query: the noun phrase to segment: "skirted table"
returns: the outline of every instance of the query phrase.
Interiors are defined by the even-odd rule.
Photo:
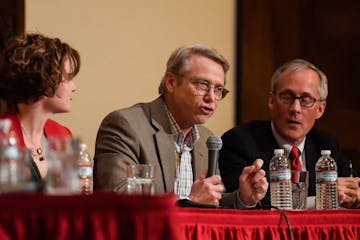
[[[283,215],[279,210],[240,210],[218,209],[182,208],[176,206],[176,200],[173,195],[153,196],[126,196],[113,193],[97,193],[89,196],[74,195],[70,196],[49,196],[41,194],[6,194],[0,195],[0,239],[105,239],[147,240],[176,239],[212,239],[216,240],[241,239],[325,239],[344,240],[353,239],[360,240],[360,210],[346,210],[322,211],[309,210],[303,211],[284,211]],[[285,215],[289,218],[287,223]]]

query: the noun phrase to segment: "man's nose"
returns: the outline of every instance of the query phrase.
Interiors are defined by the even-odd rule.
[[[301,102],[300,98],[294,98],[294,100],[291,104],[291,109],[296,111],[298,112],[300,111],[302,107],[301,106]]]

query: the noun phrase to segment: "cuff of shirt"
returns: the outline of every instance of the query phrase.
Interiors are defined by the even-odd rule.
[[[246,209],[255,208],[257,205],[257,203],[256,203],[252,205],[248,205],[242,202],[240,198],[240,193],[241,192],[237,191],[236,196],[236,208],[239,209]]]

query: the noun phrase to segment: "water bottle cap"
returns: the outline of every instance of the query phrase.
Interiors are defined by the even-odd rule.
[[[80,149],[82,150],[86,150],[87,148],[87,144],[85,143],[80,143]]]
[[[331,155],[331,150],[321,150],[321,155]]]
[[[284,149],[274,149],[274,154],[276,155],[280,154],[284,154]]]
[[[9,132],[11,126],[11,122],[10,119],[6,118],[2,119],[0,119],[0,128],[4,130],[5,132]]]

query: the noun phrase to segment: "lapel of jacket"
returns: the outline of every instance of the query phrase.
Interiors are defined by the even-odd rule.
[[[165,183],[165,191],[172,191],[174,187],[175,175],[175,147],[173,141],[173,136],[172,136],[170,123],[165,109],[163,101],[161,97],[150,103],[149,113],[150,120],[153,127],[155,131],[154,138],[156,148],[160,166],[162,173],[163,179]]]
[[[315,191],[315,167],[317,160],[317,159],[320,155],[320,149],[317,148],[315,143],[312,137],[311,136],[311,131],[307,136],[305,142],[305,153],[306,167],[308,172],[309,170],[309,195],[314,195]]]
[[[207,142],[202,139],[207,139],[207,138],[202,131],[201,126],[198,126],[200,137],[197,142],[196,142],[192,151],[193,152],[192,157],[193,157],[192,161],[192,165],[194,176],[194,180],[198,179],[201,175],[205,173],[206,170],[208,165],[207,160],[208,162],[207,155],[207,148],[206,143]]]
[[[264,169],[269,173],[269,165],[270,161],[274,154],[274,149],[279,148],[279,147],[272,133],[270,120],[264,124],[263,128],[258,128],[256,132],[255,133],[255,139],[259,139],[258,143],[259,145],[260,154],[260,158],[263,159],[264,163],[263,168]],[[267,174],[268,176],[269,178],[269,174]]]

